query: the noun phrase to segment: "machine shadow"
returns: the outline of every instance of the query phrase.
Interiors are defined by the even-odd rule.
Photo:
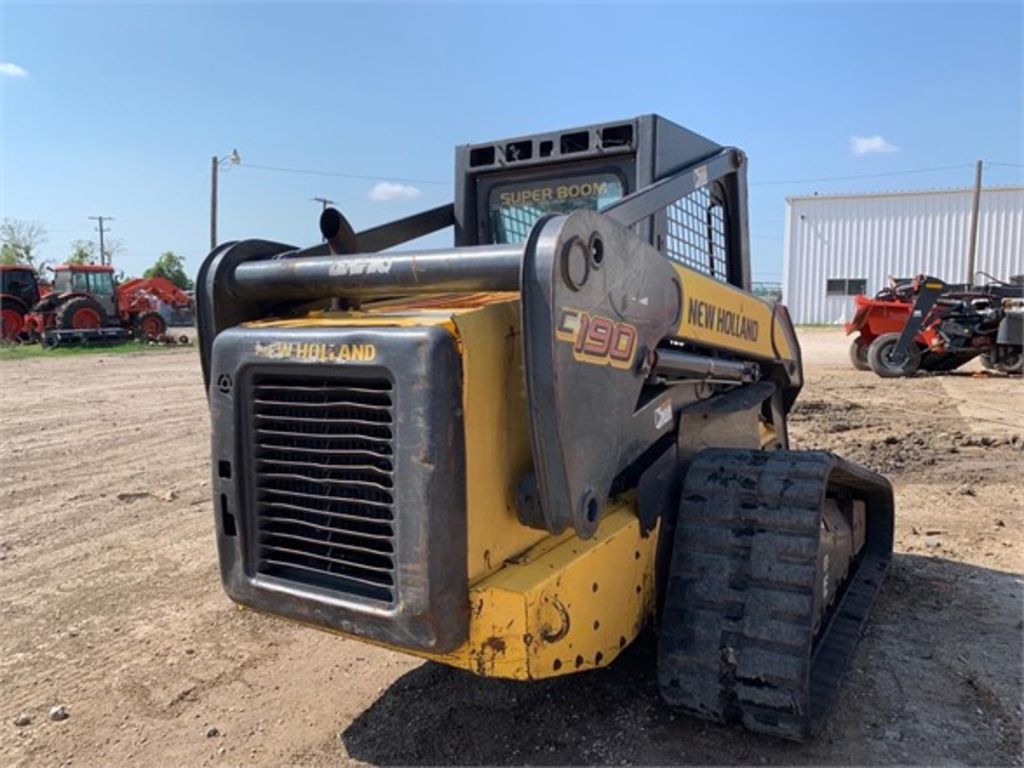
[[[654,675],[656,637],[647,631],[607,669],[530,683],[485,679],[435,663],[426,663],[398,679],[339,735],[350,757],[373,764],[386,765],[779,764],[929,764],[959,760],[971,764],[999,764],[1007,754],[1020,754],[1021,738],[1013,703],[1021,701],[1020,576],[934,557],[897,555],[866,635],[826,727],[814,740],[801,745],[753,735],[738,727],[717,725],[675,714],[660,701]]]

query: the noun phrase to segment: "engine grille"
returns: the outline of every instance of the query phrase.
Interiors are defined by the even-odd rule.
[[[256,572],[372,601],[394,604],[396,571],[394,495],[394,408],[392,383],[384,378],[260,374],[253,377],[250,390],[252,458],[255,490],[253,551]]]

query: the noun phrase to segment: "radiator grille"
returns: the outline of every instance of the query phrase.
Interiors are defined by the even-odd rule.
[[[722,205],[714,200],[707,187],[696,190],[666,208],[667,235],[665,252],[668,257],[698,271],[724,281],[728,279],[725,212]]]
[[[349,378],[273,374],[254,376],[251,387],[252,422],[251,427],[255,491],[255,558],[256,572],[361,598],[391,604],[395,602],[394,451],[392,383],[383,378]]]

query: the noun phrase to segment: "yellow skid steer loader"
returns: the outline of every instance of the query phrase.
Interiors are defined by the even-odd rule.
[[[658,633],[656,673],[666,703],[702,717],[792,739],[805,738],[821,724],[847,667],[891,558],[894,496],[887,480],[828,452],[789,450],[786,418],[803,383],[799,345],[786,309],[751,296],[745,157],[653,114],[626,120],[457,148],[455,202],[356,234],[340,212],[328,208],[319,221],[324,242],[304,249],[259,239],[227,243],[211,252],[199,272],[197,300],[202,362],[212,419],[212,463],[217,542],[224,586],[231,599],[254,609],[493,677],[534,680],[606,666],[648,625]],[[438,250],[394,250],[400,244],[453,225],[456,246]]]

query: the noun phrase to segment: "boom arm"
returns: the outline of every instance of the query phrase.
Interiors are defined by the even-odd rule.
[[[118,311],[123,314],[138,314],[145,311],[156,311],[161,303],[177,309],[184,309],[191,305],[191,299],[171,281],[161,277],[133,279],[117,286],[116,291]]]

